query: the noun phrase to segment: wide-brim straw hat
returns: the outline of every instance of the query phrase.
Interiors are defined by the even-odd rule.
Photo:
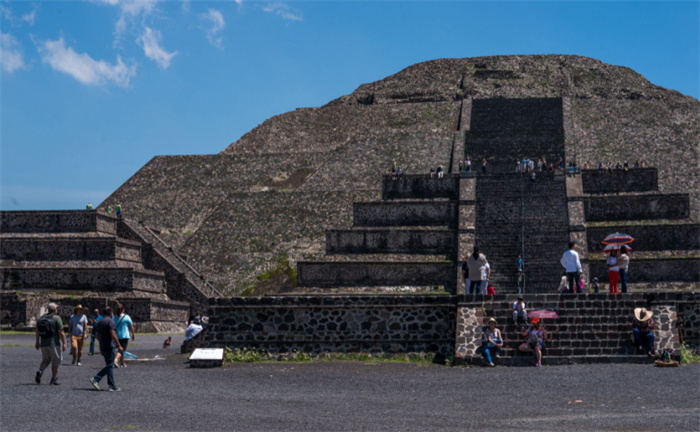
[[[497,323],[497,322],[495,318],[491,318],[487,321],[487,325],[491,325],[493,323],[495,326]]]
[[[73,309],[77,310],[81,310],[84,309],[82,305],[80,304],[79,304]]]
[[[635,308],[634,311],[635,318],[639,321],[643,322],[648,320],[653,316],[653,312],[644,308]]]

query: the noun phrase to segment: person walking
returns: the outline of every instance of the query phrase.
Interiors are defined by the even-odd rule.
[[[617,255],[618,251],[614,249],[610,251],[610,255],[607,259],[606,263],[609,273],[609,290],[610,294],[618,294],[618,283],[620,278],[619,269],[620,271],[619,262]]]
[[[479,249],[476,245],[473,250],[473,254],[467,258],[467,264],[470,282],[469,290],[469,294],[473,294],[476,288],[476,294],[480,294],[481,292],[482,279],[485,271],[485,267],[488,262],[485,256],[481,254]],[[488,283],[488,279],[490,279],[490,273],[488,273],[486,283]]]
[[[569,248],[563,255],[560,262],[565,269],[569,287],[569,293],[575,293],[575,288],[580,286],[582,269],[580,261],[579,254],[575,251],[576,243],[572,241],[573,242],[569,242]]]
[[[627,276],[630,260],[629,256],[627,255],[628,249],[627,247],[623,245],[620,250],[620,255],[618,259],[619,263],[619,271],[620,285],[621,293],[627,293]]]
[[[71,338],[71,346],[72,364],[75,365],[77,360],[77,366],[82,366],[82,353],[87,334],[88,319],[84,314],[82,305],[79,304],[74,310],[74,314],[69,318],[68,331]]]
[[[100,351],[105,360],[106,365],[93,377],[89,379],[90,382],[97,391],[101,390],[99,384],[100,380],[107,374],[109,387],[109,391],[120,391],[120,388],[116,386],[114,379],[113,372],[115,361],[116,353],[119,352],[123,353],[123,349],[120,344],[116,332],[117,327],[113,317],[113,310],[109,307],[103,308],[103,318],[96,324],[95,328],[100,346]]]
[[[35,333],[35,348],[41,351],[42,357],[42,361],[38,370],[35,376],[35,382],[40,385],[42,376],[47,366],[51,364],[52,377],[49,385],[59,385],[57,377],[59,367],[62,362],[62,351],[66,351],[66,341],[61,318],[56,313],[58,307],[56,303],[49,303],[47,307],[48,313],[42,316],[37,322]]]
[[[91,356],[94,355],[94,348],[96,335],[95,328],[96,323],[103,317],[99,314],[99,310],[98,309],[94,309],[92,317],[90,319],[90,323],[92,327],[91,334],[91,341],[90,343],[88,356],[89,355]]]
[[[132,320],[129,315],[125,313],[125,307],[120,303],[117,307],[117,316],[115,320],[117,328],[116,331],[118,340],[124,351],[126,351],[130,337],[133,342],[135,339],[135,334]],[[115,360],[115,366],[120,367],[127,367],[124,361],[124,355],[117,353]]]

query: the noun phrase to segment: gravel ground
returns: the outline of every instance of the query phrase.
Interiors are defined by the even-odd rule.
[[[102,356],[84,357],[84,367],[65,365],[59,370],[60,386],[49,386],[46,373],[41,385],[34,384],[34,375],[40,361],[40,353],[34,349],[32,335],[1,335],[0,340],[0,426],[3,431],[113,431],[117,430],[148,431],[290,430],[303,431],[409,430],[556,431],[648,431],[655,430],[700,431],[700,364],[662,369],[647,365],[590,365],[535,367],[462,368],[425,364],[347,362],[268,363],[240,364],[214,369],[189,369],[186,357],[177,355],[182,336],[174,337],[174,348],[162,350],[163,336],[139,336],[128,350],[144,359],[162,355],[163,360],[131,362],[127,368],[115,370],[115,378],[122,391],[118,393],[94,390],[88,381],[103,365]],[[68,352],[63,359],[70,363]]]

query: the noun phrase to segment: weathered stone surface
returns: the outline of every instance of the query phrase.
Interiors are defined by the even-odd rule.
[[[650,168],[634,168],[627,170],[620,169],[608,170],[589,169],[581,171],[582,182],[583,186],[583,192],[588,194],[603,193],[628,192],[649,192],[658,190],[658,172],[656,167]]]
[[[584,199],[586,221],[611,221],[657,219],[684,219],[690,217],[689,194],[650,195],[603,196],[589,196]]]
[[[499,133],[507,139],[508,131],[482,131],[471,122],[480,100],[504,98],[560,100],[559,114],[564,125],[563,139],[557,132],[546,136],[533,134],[525,144],[527,148],[563,144],[563,155],[582,166],[584,162],[645,160],[647,166],[659,167],[658,193],[685,193],[697,190],[700,177],[697,147],[700,138],[699,101],[653,85],[631,69],[608,65],[586,57],[556,56],[504,56],[439,60],[417,64],[377,82],[361,85],[356,91],[319,108],[300,109],[269,119],[218,155],[159,157],[153,159],[100,206],[122,204],[124,211],[159,231],[164,239],[183,254],[218,287],[239,294],[252,281],[273,269],[282,255],[292,260],[318,258],[323,254],[324,229],[349,224],[352,201],[375,199],[380,194],[382,174],[388,174],[392,157],[408,173],[427,173],[430,166],[456,167],[462,133],[470,132],[467,146],[480,143],[474,134]],[[315,228],[309,231],[305,214],[294,223],[281,226],[278,216],[303,201],[312,211],[307,214]],[[690,194],[689,219],[697,222],[700,208],[700,194]],[[248,238],[233,233],[234,219],[236,228],[247,231]],[[546,117],[537,124],[548,124]]]
[[[621,232],[632,236],[635,240],[629,245],[636,252],[642,251],[695,250],[700,249],[700,224],[658,224],[646,225],[617,225],[598,227],[589,227],[585,230],[590,240],[588,251],[597,252],[603,248],[602,240],[610,234],[617,232]]]

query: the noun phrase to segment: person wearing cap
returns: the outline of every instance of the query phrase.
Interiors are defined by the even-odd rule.
[[[653,312],[644,308],[634,308],[634,319],[632,325],[635,345],[639,350],[643,349],[649,357],[654,356],[654,345],[655,335],[653,334],[654,326],[654,322],[652,318]]]
[[[82,305],[78,304],[75,308],[73,314],[70,318],[68,324],[68,333],[71,339],[70,345],[71,345],[72,364],[75,365],[82,366],[82,354],[83,348],[87,335],[88,319],[84,314]]]
[[[518,319],[521,318],[525,324],[527,321],[527,315],[526,306],[522,295],[519,295],[517,301],[513,305],[513,319],[514,325],[518,325]]]
[[[492,352],[497,358],[503,343],[500,330],[496,328],[497,321],[493,318],[488,319],[488,327],[484,330],[483,339],[484,344],[482,350],[488,362],[488,366],[493,367],[495,366],[492,360]]]
[[[196,316],[191,322],[187,328],[185,332],[185,342],[193,338],[203,330],[199,316]]]
[[[522,352],[534,352],[537,359],[536,367],[541,367],[542,354],[542,350],[545,346],[546,335],[546,331],[540,323],[540,319],[537,317],[533,317],[531,323],[533,324],[527,329],[523,329],[521,335],[526,338],[526,342],[520,345],[519,350]]]

